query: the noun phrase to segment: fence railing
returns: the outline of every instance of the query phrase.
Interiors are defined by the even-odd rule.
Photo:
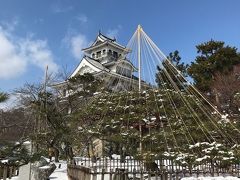
[[[8,178],[10,179],[11,178],[18,175],[18,168],[14,166],[2,165],[0,165],[0,179],[6,180]]]
[[[196,165],[182,165],[178,163],[173,160],[167,159],[153,160],[155,161],[138,160],[130,158],[126,158],[125,160],[119,159],[101,158],[94,161],[88,158],[79,157],[75,159],[76,165],[68,165],[68,174],[71,180],[77,180],[82,178],[80,177],[85,177],[86,180],[99,180],[109,180],[142,179],[159,179],[163,180],[170,179],[179,179],[183,177],[188,177],[195,176],[193,177],[206,176],[231,176],[240,177],[240,165],[236,164],[230,164],[226,165],[226,163],[220,161],[212,163],[207,162]]]

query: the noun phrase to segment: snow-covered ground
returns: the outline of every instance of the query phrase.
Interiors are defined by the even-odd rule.
[[[12,177],[11,179],[7,178],[7,180],[18,180],[20,179],[16,176],[17,177]],[[2,180],[2,179],[1,178],[1,180]]]
[[[66,161],[61,161],[61,159],[59,163],[53,163],[57,166],[56,167],[55,171],[51,174],[49,178],[51,179],[58,180],[68,180],[67,173],[67,165]],[[61,164],[61,166],[59,169],[59,165]]]
[[[54,163],[56,166],[57,167],[54,172],[50,175],[49,179],[58,180],[68,180],[67,173],[67,165],[66,161],[61,161],[58,163]],[[230,176],[222,177],[224,176],[221,176],[217,177],[187,177],[180,179],[183,180],[236,180],[240,178]],[[19,177],[14,177],[10,180],[19,180]],[[152,177],[151,179],[156,179],[156,177]],[[59,165],[61,164],[61,166],[59,169]],[[101,179],[100,175],[98,179]],[[106,178],[108,178],[107,175]],[[8,178],[7,180],[9,180]],[[146,178],[147,180],[147,177]]]
[[[182,178],[182,180],[236,180],[240,178],[229,176],[225,177],[221,176],[217,177],[190,177]]]
[[[67,165],[66,161],[61,161],[58,163],[53,163],[55,164],[57,168],[55,170],[50,176],[49,178],[55,180],[68,180],[67,173]],[[22,180],[26,180],[26,173],[27,174],[29,174],[29,172],[25,172],[25,168],[24,171],[21,171],[21,176],[19,173],[19,176],[12,177],[11,180]],[[47,168],[49,166],[43,166],[45,167],[41,167],[43,168]],[[58,169],[60,163],[61,165],[60,169],[59,167]],[[27,177],[28,180],[30,178],[28,177]],[[10,180],[10,179],[7,178],[7,180]],[[25,175],[25,179],[24,177]]]

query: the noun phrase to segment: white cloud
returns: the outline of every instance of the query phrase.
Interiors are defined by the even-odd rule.
[[[106,35],[111,38],[117,38],[119,34],[119,32],[122,28],[122,26],[120,25],[118,25],[117,28],[111,29],[108,30]]]
[[[87,16],[82,14],[82,15],[77,16],[76,19],[82,23],[87,23],[88,21],[88,20]]]
[[[19,18],[17,17],[15,17],[7,21],[2,21],[0,24],[1,25],[4,27],[5,27],[5,29],[9,32],[10,32],[14,31],[17,26],[19,23]]]
[[[58,68],[58,65],[54,62],[53,55],[49,48],[46,40],[38,40],[24,39],[21,44],[20,47],[21,47],[21,51],[28,62],[42,69],[43,70],[48,66],[49,71],[52,72],[57,72]]]
[[[23,57],[21,57],[13,43],[9,40],[6,34],[3,33],[5,32],[0,31],[0,50],[1,48],[0,55],[0,79],[8,79],[21,75],[26,70],[27,62],[25,61]]]
[[[18,38],[14,36],[11,32],[4,30],[0,25],[0,79],[10,79],[21,75],[26,72],[29,65],[33,65],[45,70],[46,65],[48,65],[51,72],[56,72],[59,66],[54,62],[53,55],[48,46],[47,41],[43,40],[36,40],[32,38]]]
[[[69,31],[63,40],[64,45],[65,45],[70,49],[72,56],[78,60],[82,58],[83,54],[82,49],[83,49],[89,46],[90,42],[85,35],[81,33],[77,33],[69,30]]]
[[[72,54],[73,54],[75,58],[80,59],[82,56],[82,49],[87,47],[89,43],[88,42],[86,36],[82,35],[83,34],[78,34],[78,35],[71,38],[71,48]]]

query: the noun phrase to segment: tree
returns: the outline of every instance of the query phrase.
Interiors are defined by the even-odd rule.
[[[45,88],[44,84],[25,84],[24,87],[20,88],[15,91],[20,96],[22,105],[24,106],[28,116],[32,120],[31,123],[34,128],[33,132],[29,135],[34,144],[34,151],[37,153],[43,153],[43,155],[47,155],[48,150],[54,151],[55,159],[56,163],[58,161],[59,153],[59,149],[63,140],[64,136],[68,136],[69,130],[67,126],[68,116],[64,108],[59,107],[60,100],[59,97],[55,94],[53,90],[49,88]]]
[[[66,83],[67,83],[66,91],[68,92],[67,100],[68,102],[67,107],[68,105],[72,112],[78,108],[79,108],[79,101],[81,101],[81,106],[84,106],[87,102],[88,104],[88,99],[93,96],[96,92],[101,90],[103,86],[103,81],[99,79],[96,79],[93,75],[89,73],[86,73],[82,75],[77,75],[73,77],[68,79]]]
[[[0,141],[12,141],[12,142],[16,141],[20,141],[30,133],[33,129],[33,127],[30,120],[26,114],[24,108],[19,107],[21,108],[13,108],[5,110],[0,112],[1,113],[0,118]]]
[[[34,157],[33,156],[29,154],[29,152],[23,144],[22,142],[20,143],[15,143],[5,142],[4,144],[0,144],[0,160],[5,160],[5,163],[4,161],[0,161],[0,165],[4,164],[16,166],[21,166],[26,164],[30,161],[34,159]]]
[[[232,71],[227,74],[217,73],[214,76],[214,80],[213,84],[211,88],[212,91],[217,91],[218,95],[218,99],[216,103],[217,103],[218,107],[221,111],[224,111],[230,115],[233,116],[237,114],[239,114],[239,102],[238,95],[240,92],[240,65],[236,65],[238,66],[234,66]]]
[[[202,109],[202,101],[193,96],[185,93],[180,93],[171,89],[162,89],[148,90],[141,92],[121,92],[112,94],[104,92],[98,95],[93,102],[80,111],[75,117],[75,124],[76,134],[83,135],[95,139],[99,139],[112,146],[111,150],[105,149],[105,155],[111,155],[111,153],[117,153],[123,156],[127,154],[131,156],[143,158],[150,158],[163,157],[165,152],[171,152],[176,154],[173,157],[177,156],[179,152],[191,153],[190,145],[200,142],[211,142],[210,138],[217,137],[217,141],[225,146],[229,146],[228,141],[228,135],[239,140],[239,135],[237,135],[237,131],[232,128],[227,122],[222,124],[217,122],[219,118],[213,112],[207,112]],[[141,141],[143,146],[142,153],[138,150]],[[212,116],[210,120],[208,116]],[[204,107],[207,109],[211,107]]]
[[[20,95],[21,99],[22,105],[24,105],[29,115],[33,121],[31,122],[35,128],[33,132],[30,137],[35,144],[35,151],[42,153],[46,155],[49,149],[49,153],[50,152],[54,151],[55,161],[58,161],[58,158],[60,151],[64,151],[71,152],[72,142],[75,135],[72,131],[70,125],[75,113],[88,102],[88,98],[90,98],[97,90],[100,86],[100,80],[96,80],[91,74],[84,74],[66,80],[64,88],[67,93],[66,97],[61,95],[59,90],[52,87],[49,81],[52,82],[51,78],[47,78],[46,87],[42,84],[25,84],[25,86],[15,91]],[[66,154],[72,157],[69,157],[71,160],[73,156],[68,153]],[[63,144],[67,147],[62,150]]]
[[[9,97],[9,95],[5,93],[1,92],[0,93],[0,103],[6,101]]]
[[[37,157],[37,155],[30,155],[28,151],[24,145],[24,139],[17,139],[21,142],[11,143],[13,142],[7,142],[8,139],[9,141],[9,136],[7,139],[5,136],[5,138],[1,140],[0,147],[0,165],[7,165],[16,166],[18,167],[28,163],[30,161],[34,161]],[[1,117],[2,118],[6,119],[7,116],[8,121],[15,119],[11,117],[14,117],[18,116],[18,118],[23,117],[22,114],[23,111],[17,109],[10,112],[4,112]],[[5,93],[1,92],[0,93],[0,102],[2,102],[6,101],[9,97],[9,95]],[[9,128],[10,127],[16,125],[10,125],[4,126],[5,122],[4,124],[1,124],[1,130],[2,130],[7,127]],[[14,136],[14,134],[11,134],[11,136]],[[3,133],[1,132],[0,132],[1,134]],[[20,134],[15,134],[18,135]]]
[[[195,86],[202,92],[208,94],[206,93],[214,94],[212,88],[211,88],[213,84],[215,77],[218,73],[225,75],[231,72],[232,71],[234,66],[240,63],[240,55],[238,51],[237,53],[237,48],[228,46],[226,46],[224,42],[220,41],[217,41],[211,40],[209,41],[196,46],[198,55],[196,58],[194,62],[192,62],[188,69],[188,74],[193,78]],[[214,93],[217,94],[217,92]]]
[[[65,89],[68,94],[65,98],[66,102],[65,107],[66,107],[70,110],[70,114],[68,114],[71,119],[75,119],[76,115],[83,109],[89,105],[98,93],[98,92],[103,90],[103,81],[94,77],[91,73],[86,73],[82,75],[78,75],[68,79],[66,82],[66,89]],[[72,135],[71,142],[67,143],[70,148],[70,150],[74,143],[75,149],[75,151],[83,150],[86,146],[88,150],[88,154],[90,154],[90,150],[92,147],[93,141],[91,137],[92,136],[87,136],[83,134],[79,135],[78,133],[78,129],[75,128],[77,127],[81,127],[83,123],[84,125],[89,124],[89,120],[83,121],[78,122],[78,126],[73,122],[71,120],[70,125]]]
[[[176,49],[176,51],[170,53],[166,60],[163,61],[162,64],[157,66],[157,69],[158,71],[156,75],[156,81],[159,87],[163,87],[163,83],[167,86],[169,87],[169,84],[175,83],[176,84],[178,88],[182,89],[183,87],[184,89],[183,84],[185,81],[183,77],[187,77],[187,71],[188,65],[186,65],[182,62],[181,61],[181,56],[180,58],[179,53]],[[179,75],[180,72],[183,76]],[[176,69],[173,67],[174,65],[176,68]]]

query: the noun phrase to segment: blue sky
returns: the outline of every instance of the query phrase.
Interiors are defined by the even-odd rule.
[[[73,70],[75,66],[79,63],[81,55],[81,49],[87,46],[90,42],[94,40],[100,29],[104,34],[116,37],[121,44],[126,45],[139,23],[153,40],[165,54],[175,50],[179,50],[183,60],[188,63],[194,60],[196,53],[195,45],[212,39],[225,41],[227,44],[240,48],[240,0],[129,0],[33,0],[0,0],[0,90],[10,92],[14,89],[20,87],[27,82],[37,82],[42,81],[45,65],[49,65],[50,71],[55,72],[66,66],[69,71]]]

